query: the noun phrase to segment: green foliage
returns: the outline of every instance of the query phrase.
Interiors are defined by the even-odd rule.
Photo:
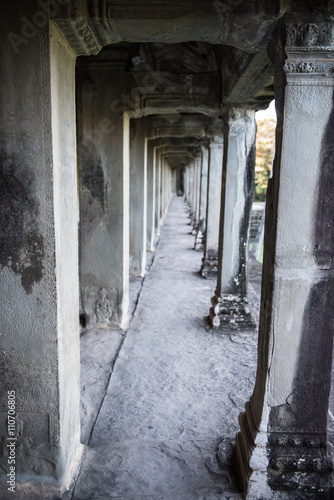
[[[255,181],[255,192],[254,201],[265,201],[268,180],[271,170],[275,144],[275,130],[276,124],[275,120],[271,118],[272,119],[259,120],[257,123],[256,150]]]

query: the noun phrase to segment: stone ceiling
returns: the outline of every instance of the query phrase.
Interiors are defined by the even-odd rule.
[[[128,112],[132,118],[151,116],[151,138],[183,137],[185,152],[188,159],[185,137],[190,141],[200,137],[205,139],[221,132],[221,114],[226,106],[247,107],[257,110],[267,107],[274,95],[272,66],[267,55],[268,41],[284,13],[315,10],[319,13],[322,8],[329,8],[330,0],[309,1],[243,0],[168,0],[147,0],[144,4],[137,0],[126,1],[94,0],[73,0],[58,11],[54,21],[79,57],[78,64],[123,64],[132,95],[126,98]]]

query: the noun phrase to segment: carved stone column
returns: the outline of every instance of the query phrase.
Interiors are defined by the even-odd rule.
[[[201,148],[201,170],[200,191],[199,214],[199,223],[195,241],[195,250],[203,250],[204,246],[206,226],[207,195],[208,187],[208,166],[209,154],[208,147],[203,145]]]
[[[145,276],[147,237],[147,152],[146,129],[146,118],[131,120],[130,125],[130,275],[135,276]]]
[[[156,199],[155,210],[155,223],[156,233],[159,237],[160,235],[160,225],[161,215],[160,217],[161,209],[161,157],[160,148],[156,147],[155,148],[155,154],[156,172],[155,195]]]
[[[167,168],[166,163],[166,157],[164,153],[162,153],[161,158],[162,159],[161,166],[161,215],[160,213],[161,220],[161,224],[163,224],[163,220],[165,216],[166,208],[166,172]]]
[[[147,249],[150,251],[154,251],[155,231],[155,217],[156,195],[156,164],[155,145],[155,141],[150,140],[147,144]]]
[[[188,167],[185,167],[184,172],[184,199],[187,203],[188,195]]]
[[[331,379],[333,335],[334,288],[334,151],[333,147],[334,125],[334,23],[301,21],[288,18],[270,52],[275,68],[275,93],[278,119],[273,177],[270,181],[267,200],[263,280],[260,322],[258,368],[255,389],[244,414],[240,417],[241,430],[237,437],[236,470],[245,493],[248,489],[250,498],[270,497],[272,490],[298,490],[298,498],[334,498],[333,459],[327,436],[328,403]]]
[[[199,225],[199,219],[200,199],[200,195],[201,173],[201,157],[199,156],[194,159],[194,181],[192,197],[193,210],[192,219],[192,225],[193,227],[192,234],[195,235],[197,234]]]
[[[126,89],[124,78],[124,65],[117,65],[103,61],[93,64],[86,60],[77,63],[77,110],[80,213],[80,275],[82,303],[88,327],[101,326],[126,326],[129,297],[129,120],[123,112],[124,108],[119,98]]]
[[[224,153],[220,221],[217,289],[213,298],[209,316],[210,324],[215,327],[220,325],[222,321],[227,322],[231,325],[252,323],[247,302],[247,272],[248,250],[248,237],[251,207],[254,187],[255,145],[256,126],[254,110],[238,108],[230,108],[227,113],[224,135]]]
[[[188,193],[187,202],[189,213],[189,218],[192,219],[193,213],[193,199],[194,179],[194,165],[192,161],[188,167]]]
[[[206,278],[217,278],[218,264],[219,229],[221,194],[221,188],[223,161],[223,134],[210,141],[209,150],[209,168],[208,175],[207,198],[206,221],[205,244],[203,262],[201,269],[202,276]]]

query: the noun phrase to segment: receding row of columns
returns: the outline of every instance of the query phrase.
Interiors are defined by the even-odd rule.
[[[148,122],[147,118],[131,119],[127,113],[109,112],[108,119],[111,127],[96,138],[93,134],[85,138],[85,130],[97,130],[105,118],[106,104],[111,103],[117,99],[123,90],[123,67],[106,64],[92,65],[84,61],[77,65],[77,109],[80,221],[80,285],[83,308],[87,327],[102,326],[126,327],[128,322],[129,290],[129,276],[145,276],[146,252],[153,249],[159,226],[167,210],[172,193],[172,173],[165,154],[157,142],[148,138]],[[100,106],[91,106],[98,101]],[[101,94],[104,98],[98,99]]]
[[[333,50],[326,53],[326,62],[322,58],[323,51],[315,41],[306,37],[307,27],[295,25],[292,20],[288,26],[287,61],[282,50],[284,35],[277,40],[270,53],[274,63],[277,113],[276,153],[272,178],[269,183],[266,214],[265,246],[259,336],[258,365],[255,389],[244,414],[240,416],[241,429],[237,437],[235,472],[244,491],[251,498],[269,498],[274,490],[302,490],[321,498],[330,498],[333,493],[333,455],[328,440],[328,412],[333,350],[333,244],[334,240],[333,197],[329,194],[333,180],[333,148],[331,144],[333,131]],[[199,208],[206,203],[206,220],[202,276],[217,278],[217,284],[208,319],[212,326],[243,331],[242,326],[254,326],[247,302],[248,233],[254,184],[255,142],[256,128],[253,109],[231,108],[224,113],[224,131],[218,139],[211,140],[208,147],[209,169],[206,178],[206,164],[202,157],[202,167],[195,163],[186,170],[186,199],[190,206],[190,216],[197,236],[203,231],[198,226]],[[325,30],[326,23],[320,23],[318,30]],[[195,248],[200,248],[196,237]],[[198,185],[200,171],[202,183]]]
[[[185,198],[188,204],[195,242],[195,250],[203,251],[201,273],[203,277],[217,279],[217,286],[209,315],[210,324],[215,327],[227,322],[232,327],[240,323],[244,325],[252,323],[247,301],[248,233],[254,185],[255,149],[256,121],[254,109],[230,108],[225,113],[221,134],[209,139],[206,145],[202,145],[200,153],[185,170]]]
[[[75,53],[51,22],[14,53],[1,44],[2,103],[0,107],[1,191],[1,213],[4,236],[1,243],[1,269],[0,273],[2,370],[4,390],[1,395],[2,427],[6,428],[8,392],[15,391],[17,418],[17,464],[28,478],[67,482],[80,455],[79,374],[78,295],[79,285],[88,326],[125,326],[128,319],[129,275],[144,275],[146,249],[152,249],[160,224],[177,185],[165,146],[148,136],[146,118],[134,118],[119,106],[119,96],[129,91],[124,62],[101,61],[97,64],[83,60],[77,66],[77,85],[75,93]],[[256,388],[241,418],[236,450],[236,472],[249,498],[270,498],[272,490],[295,489],[333,494],[333,457],[328,442],[327,421],[332,361],[334,293],[333,268],[334,229],[333,210],[334,55],[333,22],[285,19],[269,52],[275,67],[275,87],[278,116],[276,156],[268,193]],[[255,125],[253,109],[232,106],[222,113],[224,126],[221,133],[208,138],[184,168],[184,188],[196,235],[195,247],[203,247],[202,275],[218,277],[209,317],[213,326],[251,325],[247,302],[247,271],[248,227],[253,186]],[[21,33],[20,17],[33,18],[38,2],[21,3],[19,16],[15,4],[6,4],[6,16],[0,17],[0,33]],[[6,448],[1,457],[1,466],[6,471],[8,455]]]

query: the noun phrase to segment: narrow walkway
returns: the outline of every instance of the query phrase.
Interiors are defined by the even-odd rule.
[[[251,393],[255,378],[257,334],[253,332],[222,334],[209,328],[203,319],[207,315],[215,283],[200,276],[201,253],[193,251],[194,238],[191,233],[183,198],[174,198],[163,226],[154,262],[145,280],[135,315],[117,358],[112,361],[113,370],[99,414],[89,440],[81,471],[72,500],[104,499],[215,500],[241,498],[234,486],[230,469],[230,453],[238,427],[238,417]],[[224,462],[223,468],[218,464],[216,456],[217,447],[223,441],[221,456]],[[116,341],[112,336],[120,334],[110,330],[110,340],[103,334],[105,346]],[[94,342],[99,343],[99,334],[94,332]]]

